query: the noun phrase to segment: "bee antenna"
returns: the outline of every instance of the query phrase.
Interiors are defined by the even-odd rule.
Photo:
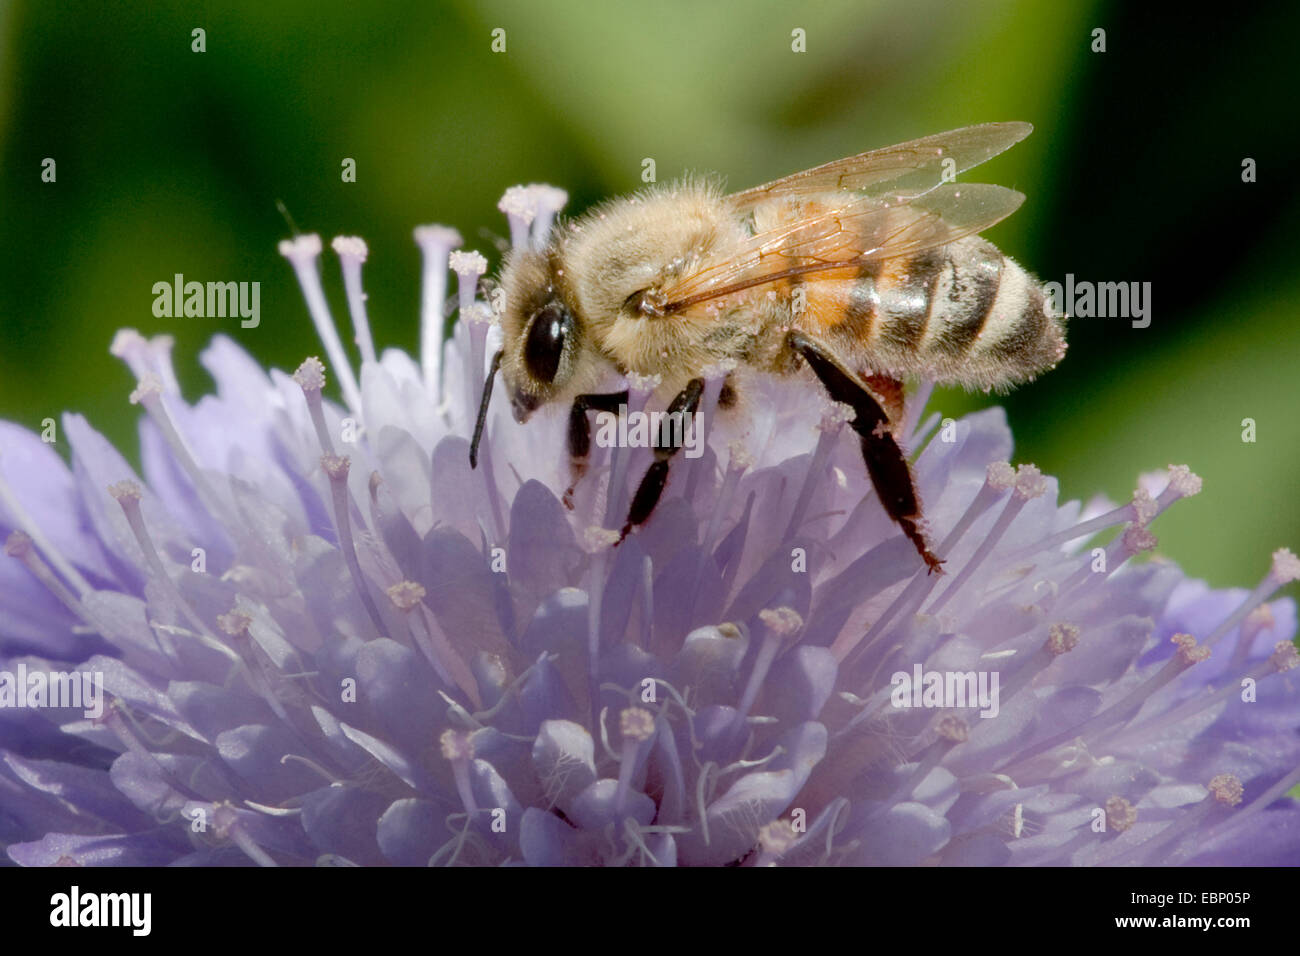
[[[475,427],[471,441],[469,457],[471,469],[475,469],[477,465],[478,449],[485,426],[487,414],[496,376],[500,366],[503,355],[503,350],[498,350],[494,355],[490,364],[483,390]]]
[[[488,241],[495,247],[499,254],[503,256],[510,251],[511,247],[509,239],[486,227],[483,227],[478,230],[480,237]]]
[[[288,225],[293,235],[296,237],[300,235],[300,231],[288,211],[286,206],[282,200],[276,199],[275,203],[276,207]]]

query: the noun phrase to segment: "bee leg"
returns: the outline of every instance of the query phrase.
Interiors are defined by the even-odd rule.
[[[866,466],[877,494],[887,512],[900,526],[930,570],[942,573],[942,560],[933,554],[920,527],[921,507],[909,465],[891,430],[890,416],[866,386],[844,368],[824,345],[800,331],[791,331],[786,338],[786,345],[805,359],[833,400],[851,406],[856,414],[850,426],[858,433]]]
[[[671,459],[680,450],[685,430],[684,417],[693,414],[698,410],[704,387],[704,381],[701,377],[690,380],[669,406],[665,417],[662,421],[658,440],[654,452],[655,460],[642,478],[633,497],[625,523],[620,533],[618,544],[636,527],[648,520],[659,500],[666,484]],[[672,425],[674,421],[680,423],[675,436]]]
[[[863,375],[864,382],[870,393],[880,401],[888,416],[891,430],[901,425],[904,419],[904,387],[901,381],[886,375],[876,374]]]
[[[629,393],[625,391],[603,394],[585,394],[577,396],[571,407],[568,425],[568,449],[570,460],[572,480],[562,499],[569,511],[574,508],[573,497],[577,485],[586,471],[590,446],[590,421],[587,416],[587,411],[617,412],[628,400]]]

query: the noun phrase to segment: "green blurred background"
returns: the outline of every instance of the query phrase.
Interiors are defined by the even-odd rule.
[[[210,386],[196,355],[215,332],[231,335],[264,362],[288,369],[319,349],[291,272],[274,247],[288,231],[275,206],[282,199],[303,231],[360,234],[371,244],[365,279],[377,342],[416,348],[419,258],[410,231],[419,222],[447,222],[495,260],[493,237],[508,231],[495,203],[507,185],[545,180],[570,190],[570,212],[639,185],[643,158],[654,157],[661,182],[688,170],[723,172],[736,189],[834,158],[963,125],[996,120],[1031,120],[1037,131],[1024,143],[976,172],[1029,195],[1024,208],[987,235],[1043,279],[1153,282],[1151,327],[1136,330],[1124,319],[1075,319],[1064,365],[1005,400],[1017,439],[1017,457],[1060,477],[1065,497],[1129,496],[1138,472],[1184,461],[1205,477],[1205,492],[1159,519],[1160,552],[1217,586],[1256,584],[1276,546],[1300,547],[1300,442],[1298,209],[1295,38],[1300,32],[1300,6],[1255,4],[1250,11],[1179,7],[1177,18],[1131,3],[941,2],[937,0],[596,3],[585,0],[449,2],[293,0],[180,3],[0,2],[0,415],[38,428],[41,418],[78,409],[133,456],[136,445],[128,372],[106,353],[115,328],[174,334],[181,382],[191,400]],[[261,327],[243,330],[236,319],[155,319],[151,286],[180,272],[192,280],[261,281]],[[943,391],[937,407],[956,415],[997,398]],[[335,258],[326,257],[326,283],[338,318],[345,314]],[[57,183],[40,182],[43,158],[57,160]],[[1242,183],[1243,158],[1258,162],[1258,183]],[[356,183],[340,180],[344,157],[357,160]],[[1242,443],[1242,418],[1256,420],[1257,442]],[[491,30],[506,30],[506,53],[491,52]],[[206,29],[206,53],[191,52],[193,28]],[[793,29],[805,30],[807,53],[791,51]],[[1105,53],[1092,52],[1096,28],[1105,30]]]

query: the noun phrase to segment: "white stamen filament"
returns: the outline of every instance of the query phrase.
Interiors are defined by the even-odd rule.
[[[144,520],[140,507],[140,487],[131,481],[122,481],[110,487],[109,492],[119,503],[154,578],[194,630],[196,638],[204,644],[242,666],[242,658],[217,637],[203,621],[182,593],[163,565]],[[169,642],[163,642],[160,634],[157,639],[164,644],[169,657],[175,662],[175,652]]]
[[[1153,836],[1135,845],[1124,847],[1115,852],[1096,861],[1098,865],[1113,866],[1122,865],[1140,856],[1149,860],[1156,859],[1163,849],[1173,843],[1179,842],[1202,824],[1206,817],[1212,812],[1234,804],[1217,781],[1229,775],[1222,775],[1213,779],[1206,797]],[[1235,778],[1231,778],[1231,783],[1236,783]]]
[[[279,250],[289,261],[298,279],[311,317],[341,388],[345,402],[352,413],[360,419],[362,408],[360,390],[339,336],[325,297],[317,262],[322,247],[319,235],[309,234],[280,242]]]
[[[625,808],[627,798],[631,790],[631,779],[635,769],[637,753],[642,744],[654,735],[654,716],[647,710],[637,707],[630,707],[623,710],[620,716],[620,726],[623,738],[618,779],[615,797],[615,812],[621,814]]]
[[[351,501],[347,481],[351,460],[345,456],[338,456],[327,453],[320,460],[329,481],[339,548],[344,558],[355,588],[369,617],[380,635],[387,636],[383,620],[369,593],[366,581],[358,560],[350,522],[350,509]]]
[[[160,381],[152,373],[140,381],[130,397],[131,402],[143,406],[193,485],[197,494],[212,515],[220,519],[228,529],[236,528],[235,512],[224,498],[220,497],[208,481],[187,444],[176,428],[162,399]]]
[[[54,568],[83,596],[93,590],[88,581],[62,554],[45,535],[13,493],[0,468],[0,502],[18,527],[27,535]]]
[[[1261,582],[1232,614],[1220,624],[1204,642],[1209,646],[1213,646],[1225,635],[1243,621],[1247,615],[1269,598],[1273,593],[1285,584],[1297,579],[1300,574],[1295,556],[1288,549],[1280,549],[1273,555],[1273,563],[1270,571]]]
[[[539,252],[545,249],[556,216],[568,201],[568,194],[563,189],[543,184],[535,184],[531,187],[536,203],[536,216],[532,223],[530,237],[532,248]]]
[[[334,448],[324,415],[321,393],[325,382],[325,369],[318,359],[310,357],[301,364],[293,377],[303,392],[313,426],[322,449],[327,454],[334,454]]]
[[[339,256],[351,318],[353,323],[355,341],[361,353],[363,363],[376,363],[377,358],[366,310],[366,296],[363,290],[361,276],[361,266],[366,260],[369,251],[364,241],[358,237],[339,236],[333,240],[332,247]]]
[[[1008,501],[989,532],[978,546],[975,552],[955,577],[952,582],[927,609],[927,613],[933,615],[938,613],[972,576],[984,560],[1000,541],[1004,534],[1026,503],[1026,499],[1013,495]]]
[[[86,612],[79,599],[58,578],[34,548],[31,537],[23,530],[14,530],[5,543],[4,549],[7,554],[18,559],[60,602],[85,623],[93,627],[95,624]]]
[[[469,734],[455,730],[447,730],[441,735],[440,742],[442,756],[451,763],[456,787],[466,813],[471,817],[477,814],[478,807],[473,794],[469,773],[469,766],[474,754],[473,743]]]
[[[802,628],[804,622],[791,607],[761,610],[758,615],[765,626],[765,632],[748,681],[737,708],[735,728],[737,733],[743,726],[783,642],[792,640]]]
[[[855,666],[870,648],[882,637],[885,630],[902,609],[911,614],[922,605],[935,585],[934,576],[920,569],[908,584],[882,613],[865,633],[848,632],[839,636],[832,644],[831,651],[843,665]],[[1004,467],[1000,469],[990,465],[985,481],[959,520],[940,545],[939,554],[950,555],[958,542],[974,522],[1011,488],[1013,481],[1004,473],[1012,471],[1007,463],[993,463]]]
[[[173,336],[161,335],[147,340],[134,329],[121,329],[116,334],[110,346],[110,354],[123,360],[138,381],[150,373],[159,378],[167,395],[179,395],[180,391],[171,360],[171,351],[174,345]]]
[[[1060,603],[1061,607],[1075,606],[1096,593],[1131,557],[1154,548],[1157,542],[1155,535],[1148,529],[1135,523],[1130,523],[1125,530],[1105,547],[1105,571],[1093,571],[1093,558],[1089,555],[1078,555],[1083,564],[1061,584],[1058,593],[1063,596]]]
[[[499,210],[506,214],[510,227],[512,247],[516,249],[528,248],[530,241],[530,226],[537,215],[537,196],[531,187],[521,185],[508,188],[498,204]]]
[[[385,590],[395,607],[406,614],[413,641],[425,656],[443,681],[449,686],[457,686],[463,691],[475,710],[481,709],[482,703],[476,682],[471,671],[444,635],[430,609],[422,602],[427,591],[416,582],[403,581]]]
[[[463,244],[460,234],[451,228],[437,225],[418,226],[414,231],[414,238],[422,253],[422,276],[420,354],[426,392],[440,404],[443,399],[443,338],[445,319],[443,312],[446,297],[448,260],[451,250]]]

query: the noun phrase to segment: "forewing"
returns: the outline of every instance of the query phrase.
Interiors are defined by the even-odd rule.
[[[1032,125],[1021,122],[979,124],[867,152],[807,170],[732,195],[727,199],[739,213],[746,213],[762,202],[775,198],[799,198],[818,194],[842,191],[876,194],[887,191],[900,196],[916,196],[951,180],[951,176],[973,167],[1002,152],[1030,134]]]
[[[915,254],[984,230],[1014,212],[1025,199],[1021,193],[993,184],[948,184],[937,186],[916,197],[849,197],[835,206],[816,205],[816,212],[753,235],[725,259],[703,263],[701,267],[660,290],[662,311],[671,312],[783,279],[845,269],[867,261]]]

